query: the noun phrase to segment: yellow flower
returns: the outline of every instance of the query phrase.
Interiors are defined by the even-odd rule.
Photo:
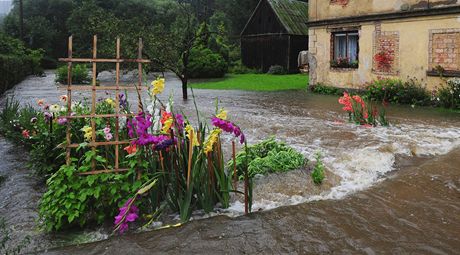
[[[117,106],[116,105],[114,100],[110,98],[107,98],[105,101],[106,103],[113,107]]]
[[[162,93],[164,91],[165,85],[165,79],[163,78],[159,78],[157,79],[150,84],[153,86],[153,87],[151,91],[153,95],[157,95]]]
[[[80,130],[84,132],[84,138],[89,141],[92,139],[92,128],[88,126],[85,126]]]
[[[222,119],[222,120],[226,120],[227,118],[227,111],[226,111],[223,109],[221,109],[219,113],[219,114],[216,115],[216,117]]]
[[[189,140],[193,133],[193,146],[199,146],[199,141],[198,143],[197,135],[194,130],[194,128],[190,125],[188,124],[185,128],[186,133],[187,131],[187,138],[188,136]]]
[[[221,129],[215,128],[208,137],[205,143],[205,150],[204,148],[205,153],[208,153],[213,151],[213,147],[215,143],[217,143],[219,136],[222,131]]]
[[[173,123],[173,118],[169,118],[164,122],[162,130],[162,133],[166,133],[167,135],[169,133],[169,129],[170,129]]]

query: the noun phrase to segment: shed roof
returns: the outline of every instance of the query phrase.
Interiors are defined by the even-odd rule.
[[[307,24],[308,20],[308,3],[300,1],[294,0],[266,0],[270,5],[282,24],[285,28],[289,34],[300,35],[308,35],[308,28]]]

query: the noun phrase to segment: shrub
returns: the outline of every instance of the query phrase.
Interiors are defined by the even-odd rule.
[[[447,81],[447,85],[442,87],[438,90],[437,95],[438,101],[440,105],[446,108],[459,109],[460,107],[460,79],[458,78],[454,78]]]
[[[314,93],[328,95],[342,95],[344,90],[336,87],[324,85],[325,84],[318,83],[318,84],[310,86],[310,91],[312,91]]]
[[[0,77],[2,78],[0,81],[0,94],[1,94],[22,80],[28,75],[35,74],[42,74],[43,70],[41,69],[40,64],[43,54],[43,50],[33,50],[27,49],[21,41],[7,36],[0,32]]]
[[[248,167],[249,177],[251,178],[258,174],[265,175],[271,173],[284,172],[301,168],[306,164],[306,160],[303,155],[292,148],[281,142],[277,142],[273,137],[254,145],[248,146],[247,151],[242,151],[236,155],[236,165],[238,174],[242,179],[244,172],[243,173],[246,160],[248,161]],[[231,169],[233,166],[233,160],[231,160],[227,163],[227,167]]]
[[[72,83],[75,84],[87,84],[91,82],[91,79],[89,75],[89,71],[86,65],[82,64],[78,64],[73,66],[72,67]],[[60,83],[63,84],[67,84],[68,68],[67,66],[60,66],[56,71],[56,77],[55,81]]]
[[[428,105],[430,101],[430,96],[427,90],[421,84],[417,79],[412,78],[404,82],[398,79],[381,79],[375,80],[368,85],[365,90],[365,97],[373,101],[384,102],[396,103],[401,104],[424,105]]]
[[[260,70],[254,69],[249,68],[242,64],[241,61],[237,61],[236,63],[229,68],[229,73],[236,74],[258,74],[262,73]]]
[[[190,54],[189,73],[190,78],[219,78],[224,76],[227,71],[228,67],[227,62],[223,58],[223,57],[207,48],[201,47],[196,47],[191,50]]]
[[[279,65],[274,65],[270,67],[267,73],[269,74],[276,75],[283,75],[287,73],[284,67],[283,67]]]

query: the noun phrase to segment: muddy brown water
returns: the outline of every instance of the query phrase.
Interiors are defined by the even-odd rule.
[[[1,144],[3,151],[10,151],[11,156],[2,158],[1,174],[7,177],[6,182],[0,186],[0,212],[14,227],[17,238],[26,233],[34,235],[31,251],[45,249],[37,253],[54,254],[126,254],[181,253],[215,254],[240,253],[289,253],[296,254],[315,253],[378,254],[382,253],[443,254],[459,254],[460,248],[460,114],[433,109],[392,106],[387,110],[393,126],[367,129],[347,123],[336,97],[312,95],[304,91],[260,92],[196,90],[195,94],[202,119],[213,113],[216,97],[229,112],[230,118],[242,127],[251,144],[273,135],[299,150],[309,159],[313,159],[316,152],[321,151],[328,171],[326,183],[321,187],[313,186],[307,171],[299,170],[284,174],[261,177],[256,180],[254,214],[242,216],[243,205],[237,201],[219,216],[193,221],[181,227],[127,235],[93,243],[54,249],[52,247],[108,238],[104,231],[91,230],[85,233],[66,233],[50,236],[33,229],[37,202],[42,191],[32,177],[23,178],[17,175],[27,173],[20,154],[13,152],[18,149],[2,139]],[[46,78],[31,77],[6,94],[13,94],[24,103],[34,103],[37,98],[45,98],[51,102],[58,102],[57,97],[66,92],[52,83],[53,76],[50,72]],[[167,94],[175,92],[175,107],[190,115],[194,113],[192,99],[184,103],[180,98],[180,86],[177,80],[168,75]],[[15,204],[16,196],[23,196],[23,202]],[[110,83],[111,75],[105,74],[105,82]],[[21,225],[18,221],[29,222]]]

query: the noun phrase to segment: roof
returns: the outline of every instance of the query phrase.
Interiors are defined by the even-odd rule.
[[[266,0],[270,5],[282,24],[285,28],[289,34],[300,35],[308,35],[308,28],[307,24],[308,20],[308,3],[300,1],[294,0]]]

